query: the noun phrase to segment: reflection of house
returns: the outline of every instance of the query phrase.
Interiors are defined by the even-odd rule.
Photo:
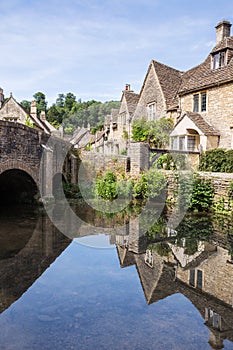
[[[45,112],[41,112],[40,117],[37,117],[37,111],[36,102],[32,100],[31,106],[30,113],[27,113],[24,109],[14,98],[11,93],[9,98],[4,101],[3,89],[0,89],[0,120],[15,122],[22,124],[27,125],[45,132],[47,134],[52,134],[56,136],[60,136],[60,132],[51,125],[46,119]]]
[[[172,251],[164,256],[159,254],[154,249],[141,254],[137,254],[130,252],[127,246],[118,246],[117,249],[120,262],[122,267],[126,267],[131,265],[135,265],[138,273],[145,296],[148,304],[156,302],[173,294],[180,293],[190,300],[200,313],[210,331],[210,335],[209,344],[215,349],[220,349],[224,347],[223,342],[226,339],[233,341],[233,266],[231,262],[231,256],[227,249],[209,243],[199,242],[197,254],[194,254],[188,258],[182,249],[173,244],[168,243]]]

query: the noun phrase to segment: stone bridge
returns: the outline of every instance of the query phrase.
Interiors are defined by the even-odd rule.
[[[11,201],[18,201],[32,198],[37,194],[39,189],[42,200],[49,199],[54,197],[54,184],[58,179],[61,180],[62,176],[74,181],[75,173],[75,157],[69,152],[70,144],[61,139],[51,136],[40,131],[18,123],[5,121],[0,121],[0,201],[4,202]]]

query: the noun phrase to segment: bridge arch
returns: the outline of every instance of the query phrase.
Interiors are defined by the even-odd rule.
[[[0,174],[0,205],[3,205],[7,203],[12,203],[16,204],[25,203],[30,203],[30,204],[35,202],[35,197],[38,193],[38,185],[30,174],[24,170],[17,168],[9,168],[5,170],[1,169]]]

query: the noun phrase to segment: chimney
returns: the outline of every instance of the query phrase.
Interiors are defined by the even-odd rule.
[[[216,28],[216,44],[219,44],[225,37],[229,37],[230,35],[231,27],[231,23],[228,21],[222,20],[224,21],[219,22],[215,28]]]
[[[125,89],[125,91],[130,91],[131,89],[130,88],[130,84],[126,84]]]
[[[41,111],[40,115],[40,119],[43,121],[46,121],[46,116],[45,111]]]
[[[4,100],[4,95],[3,90],[4,89],[0,88],[0,109],[2,107]]]
[[[30,115],[34,116],[35,118],[37,115],[37,110],[36,101],[32,101],[31,104],[30,111]]]

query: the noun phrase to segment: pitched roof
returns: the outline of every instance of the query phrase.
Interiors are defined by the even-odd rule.
[[[233,36],[229,37],[226,37],[219,43],[215,46],[211,52],[212,53],[218,52],[218,51],[229,48],[229,49],[233,49]]]
[[[169,108],[175,105],[176,104],[178,104],[177,93],[181,84],[183,72],[158,62],[154,60],[152,60],[151,64],[152,64],[155,70],[161,87],[166,101],[167,108]]]
[[[184,73],[182,79],[182,83],[180,87],[179,92],[181,95],[192,91],[196,91],[202,89],[216,85],[222,84],[233,80],[233,59],[231,56],[227,65],[223,67],[216,69],[212,69],[211,64],[212,54],[220,50],[223,50],[229,48],[233,50],[233,37],[229,37],[223,39],[212,51],[208,56],[204,62],[197,66],[189,70]]]
[[[220,134],[221,133],[217,130],[208,122],[199,114],[194,112],[186,112],[178,121],[176,125],[175,124],[175,128],[184,118],[186,116],[191,120],[192,120],[195,125],[202,131],[204,135],[209,136],[219,136]]]
[[[121,99],[121,103],[123,99],[124,96],[126,101],[129,114],[133,114],[135,112],[139,99],[140,95],[135,93],[131,91],[123,91],[122,97]]]

